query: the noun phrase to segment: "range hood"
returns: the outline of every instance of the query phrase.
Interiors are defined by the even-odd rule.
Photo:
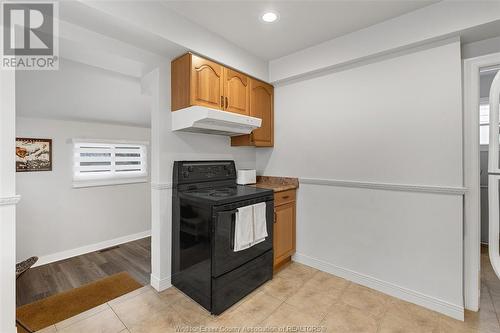
[[[253,130],[260,127],[262,120],[259,118],[251,117],[201,106],[192,106],[172,112],[172,131],[181,131],[212,134],[230,136],[234,136],[248,134]]]

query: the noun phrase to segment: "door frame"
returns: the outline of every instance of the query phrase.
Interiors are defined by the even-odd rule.
[[[15,70],[0,70],[0,251],[1,255],[0,264],[0,332],[13,333],[17,332],[15,319],[16,303],[15,265],[16,263],[16,205],[21,197],[16,195],[15,160]]]
[[[481,68],[500,64],[500,52],[463,60],[463,95],[464,103],[463,124],[464,150],[463,154],[464,184],[467,189],[464,198],[464,270],[463,274],[464,280],[464,305],[467,310],[478,311],[480,302],[480,234],[481,223],[480,204],[480,155],[479,128],[480,80],[479,72]]]

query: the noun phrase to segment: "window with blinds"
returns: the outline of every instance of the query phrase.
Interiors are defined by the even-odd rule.
[[[116,180],[109,183],[124,183],[119,180],[144,179],[147,175],[147,150],[145,145],[138,144],[116,143],[82,142],[74,142],[74,182]],[[127,183],[132,181],[123,181]]]

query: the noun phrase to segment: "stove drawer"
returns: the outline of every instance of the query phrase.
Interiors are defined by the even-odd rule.
[[[212,303],[211,310],[212,314],[219,315],[227,309],[267,281],[272,279],[273,273],[273,250],[269,251],[238,268],[228,273],[217,278],[212,278]]]
[[[273,230],[274,208],[273,201],[266,201],[266,214],[267,230],[268,236],[265,241],[244,250],[236,252],[234,250],[234,234],[236,209],[225,211],[220,211],[215,213],[213,218],[212,269],[212,276],[217,277],[230,271],[244,264],[270,250],[273,246]]]

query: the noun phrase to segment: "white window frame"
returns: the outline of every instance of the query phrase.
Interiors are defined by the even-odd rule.
[[[79,138],[71,140],[73,153],[72,156],[72,170],[73,188],[81,188],[99,186],[104,186],[128,184],[141,183],[149,182],[149,176],[148,169],[149,165],[148,158],[148,150],[149,142],[145,141],[118,140],[100,139],[91,139]],[[90,175],[82,176],[78,174],[77,169],[79,161],[79,156],[77,150],[80,144],[90,144],[107,146],[130,145],[135,145],[142,146],[143,150],[142,151],[144,167],[144,171],[131,174],[118,175],[118,174],[114,172],[103,175]],[[112,168],[114,169],[114,164]]]
[[[489,103],[488,98],[481,98],[480,101],[480,107],[486,105],[490,106],[489,105]],[[489,121],[485,123],[480,120],[479,123],[480,128],[483,127],[488,127],[490,126]],[[488,147],[488,143],[482,143],[480,142],[481,149],[482,148],[486,148],[486,151]],[[481,131],[480,132],[481,134]]]
[[[484,98],[480,98],[479,101],[480,107],[483,106],[488,106],[488,110],[489,108],[489,101],[488,97],[482,97]],[[481,143],[480,141],[480,147],[481,151],[488,151],[489,143]],[[480,119],[479,123],[479,127],[490,127],[489,121],[489,119],[487,123],[483,122],[482,123]],[[488,134],[488,138],[489,140],[489,136]]]

